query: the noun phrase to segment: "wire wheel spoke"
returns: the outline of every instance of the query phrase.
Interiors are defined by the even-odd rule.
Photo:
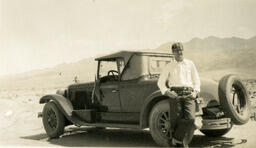
[[[171,134],[171,130],[169,129],[164,128],[162,131],[163,135],[167,138],[172,138],[169,136],[171,136],[170,132]]]
[[[163,112],[164,119],[165,118],[168,122],[168,118],[169,119],[167,114],[169,113],[167,112]]]
[[[161,122],[166,122],[166,120],[162,117],[160,115],[160,120],[159,118],[160,121],[158,122],[163,121]]]
[[[243,110],[241,104],[241,99],[240,101],[241,97],[240,99],[238,92],[239,93],[233,86],[232,91],[232,95],[233,95],[232,99],[232,103],[233,107],[238,114],[243,115]]]
[[[166,137],[171,138],[172,138],[171,131],[172,130],[168,130],[167,135],[166,133]]]
[[[159,125],[164,127],[165,123],[159,123]]]
[[[47,112],[47,118],[48,124],[51,129],[55,129],[57,126],[57,118],[55,113],[52,109],[48,109]]]
[[[171,125],[168,112],[162,112],[159,116],[158,124],[159,130],[162,134],[164,137],[169,138],[170,138],[171,134],[170,128],[171,130]]]
[[[166,132],[163,132],[166,137],[168,134],[168,130],[164,131]]]

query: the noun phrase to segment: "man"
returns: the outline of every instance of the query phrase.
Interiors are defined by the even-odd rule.
[[[171,46],[174,57],[173,61],[166,65],[161,74],[158,81],[158,86],[162,94],[171,98],[175,98],[177,101],[177,107],[180,108],[183,114],[182,119],[186,121],[182,122],[186,125],[181,125],[182,123],[179,123],[176,128],[172,128],[173,132],[172,145],[176,146],[181,143],[184,147],[188,147],[188,142],[190,142],[192,136],[193,138],[194,129],[187,129],[183,127],[189,127],[188,124],[194,124],[195,116],[195,103],[194,99],[198,96],[197,95],[200,91],[200,81],[198,73],[195,66],[193,62],[187,59],[184,59],[183,54],[184,49],[181,43],[177,42]],[[187,131],[183,130],[186,129]]]

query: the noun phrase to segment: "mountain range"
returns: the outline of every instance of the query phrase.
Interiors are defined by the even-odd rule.
[[[193,60],[198,70],[200,75],[217,80],[222,76],[229,73],[242,74],[249,75],[253,77],[256,76],[256,36],[248,39],[244,39],[235,37],[227,38],[219,38],[214,36],[210,36],[204,39],[198,38],[194,38],[187,42],[183,43],[184,47],[184,56],[189,59]],[[31,71],[20,74],[5,76],[0,78],[0,89],[22,89],[27,88],[31,89],[35,88],[55,88],[64,87],[74,82],[74,77],[77,77],[80,82],[93,81],[95,77],[96,70],[97,64],[94,60],[94,58],[90,58],[71,63],[65,63],[58,65],[54,67],[44,69]],[[174,42],[167,42],[154,49],[148,49],[142,51],[162,52],[171,53],[170,45]]]
[[[194,38],[188,42],[184,43],[184,49],[185,49],[184,53],[186,57],[194,61],[200,71],[210,70],[231,68],[246,69],[256,68],[256,62],[254,59],[256,56],[256,36],[249,39],[244,39],[235,37],[229,38],[219,38],[211,36],[204,39]],[[170,52],[170,48],[168,48],[172,42],[162,44],[162,45],[156,49],[157,51]]]

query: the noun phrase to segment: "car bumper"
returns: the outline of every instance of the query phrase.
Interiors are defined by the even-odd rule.
[[[200,130],[211,130],[224,129],[231,128],[232,125],[231,120],[230,118],[223,118],[219,119],[203,119],[202,122],[202,128],[201,126]]]

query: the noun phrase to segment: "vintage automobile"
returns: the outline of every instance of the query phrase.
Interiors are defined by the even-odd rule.
[[[56,138],[63,134],[65,126],[72,125],[79,126],[92,126],[102,128],[106,127],[129,128],[141,130],[149,128],[151,134],[155,142],[159,145],[164,146],[168,146],[168,140],[172,135],[170,130],[172,126],[170,120],[174,119],[170,112],[170,108],[174,107],[171,102],[173,99],[162,95],[157,85],[157,81],[162,68],[173,59],[173,55],[164,53],[121,51],[116,53],[100,57],[95,59],[98,63],[97,73],[95,78],[95,82],[85,83],[76,83],[68,86],[66,90],[58,90],[56,94],[51,94],[44,96],[39,100],[41,104],[46,103],[41,114],[44,127],[47,134],[50,138]],[[250,104],[248,94],[241,80],[236,75],[226,75],[218,83],[214,81],[201,78],[201,91],[197,100],[197,109],[196,113],[197,119],[201,117],[202,126],[199,130],[207,136],[212,136],[216,137],[224,135],[232,128],[232,125],[241,125],[248,122],[250,115]]]

